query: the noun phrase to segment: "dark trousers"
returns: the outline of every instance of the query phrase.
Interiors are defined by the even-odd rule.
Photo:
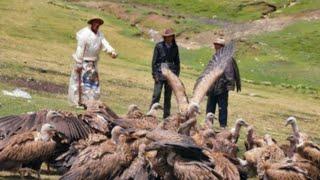
[[[152,98],[152,101],[150,107],[155,103],[160,101],[162,89],[164,85],[164,111],[163,118],[165,118],[169,116],[170,114],[171,104],[171,100],[172,90],[167,81],[157,81],[159,82],[155,82],[154,86],[154,90]]]
[[[211,92],[210,92],[208,97],[206,113],[207,113],[211,112],[215,114],[216,108],[216,104],[218,104],[219,108],[219,117],[220,127],[225,127],[227,126],[228,108],[228,91],[223,92],[222,94],[216,95],[215,95],[213,91]]]

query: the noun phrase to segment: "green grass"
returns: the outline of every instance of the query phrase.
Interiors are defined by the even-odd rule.
[[[319,74],[320,70],[320,56],[317,45],[320,40],[320,21],[307,22],[303,21],[302,22],[298,22],[278,32],[267,33],[253,37],[246,43],[242,43],[237,46],[240,48],[238,55],[238,60],[240,60],[240,66],[244,77],[257,81],[269,81],[275,84],[279,84],[284,83],[294,85],[301,85],[309,88],[320,89],[320,78]]]
[[[224,19],[236,21],[244,21],[258,19],[262,16],[262,12],[266,10],[266,7],[262,6],[245,6],[245,5],[257,1],[249,0],[222,0],[218,1],[208,0],[170,0],[130,0],[127,2],[136,3],[158,6],[164,9],[167,9],[181,13],[186,14],[193,16],[202,16],[211,18],[211,17],[215,16],[221,19]],[[266,0],[266,2],[276,5],[279,10],[276,15],[283,14],[289,14],[302,12],[308,10],[312,10],[319,9],[320,3],[318,0],[302,0],[297,4],[293,6],[286,8],[282,8],[288,4],[289,0]]]
[[[152,96],[153,83],[150,66],[154,43],[133,36],[137,31],[127,23],[105,13],[85,8],[63,1],[56,1],[58,5],[51,4],[46,1],[31,0],[27,1],[21,0],[0,1],[0,76],[21,77],[53,82],[53,83],[67,85],[69,80],[69,75],[73,62],[70,56],[74,52],[76,45],[74,37],[76,31],[85,26],[87,19],[94,16],[100,16],[104,18],[105,22],[101,29],[105,34],[110,43],[115,47],[119,54],[119,58],[114,60],[102,53],[99,64],[100,75],[102,87],[102,100],[120,115],[125,113],[128,106],[133,103],[138,104],[143,110],[147,110]],[[230,92],[229,117],[229,126],[231,127],[236,118],[244,118],[257,129],[259,134],[269,133],[280,142],[284,142],[286,136],[290,133],[290,129],[283,127],[284,119],[292,115],[297,116],[301,130],[311,135],[314,139],[318,140],[320,129],[318,118],[320,114],[320,101],[312,96],[281,87],[260,86],[244,83],[242,93]],[[249,73],[250,68],[268,70],[267,65],[275,56],[268,53],[276,51],[288,61],[292,59],[295,69],[299,64],[301,54],[309,54],[308,63],[301,63],[304,68],[309,67],[316,68],[318,55],[311,53],[306,49],[296,43],[300,39],[311,36],[310,43],[304,42],[311,52],[318,52],[312,45],[319,41],[314,34],[318,34],[317,28],[320,23],[299,23],[280,32],[281,36],[277,33],[272,33],[256,37],[249,41],[250,46],[256,41],[265,43],[269,45],[256,45],[257,49],[249,48],[245,45],[239,44],[238,58],[243,76],[249,79],[265,80],[262,73]],[[0,82],[0,116],[36,111],[44,108],[57,109],[76,112],[76,110],[68,105],[66,94],[53,94],[22,88],[30,93],[32,97],[31,101],[2,95],[2,90],[12,90],[17,86],[4,82]],[[201,72],[203,67],[212,55],[211,49],[207,48],[192,51],[180,48],[182,66],[181,78],[186,87],[187,93],[191,97],[193,85],[197,77]],[[296,79],[297,83],[313,83],[311,78],[319,78],[313,73],[310,79],[297,75],[290,79]],[[36,70],[38,68],[51,69],[49,73],[42,73]],[[261,66],[254,62],[251,57],[261,58]],[[301,32],[295,36],[288,36],[289,32],[294,33],[296,28]],[[177,111],[177,107],[173,97],[172,113]],[[285,66],[281,69],[291,72],[291,66]],[[285,43],[281,43],[280,37],[285,37]],[[199,121],[203,119],[205,113],[201,113]],[[281,68],[279,64],[271,69]],[[200,109],[204,111],[205,102]],[[286,48],[287,43],[294,43]],[[241,134],[242,141],[245,134]],[[243,144],[238,144],[243,149]],[[289,49],[294,46],[294,50]]]

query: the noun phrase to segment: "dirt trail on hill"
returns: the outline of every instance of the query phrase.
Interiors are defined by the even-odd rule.
[[[211,46],[213,40],[220,36],[224,36],[227,40],[232,39],[244,39],[248,36],[260,34],[266,32],[279,31],[295,22],[303,20],[309,21],[320,20],[320,10],[316,10],[292,15],[261,19],[249,22],[237,23],[216,19],[188,17],[182,16],[184,18],[190,18],[205,24],[217,25],[220,28],[210,31],[201,32],[190,37],[183,33],[179,34],[178,39],[179,45],[188,49],[197,49],[204,46]],[[102,1],[104,2],[89,1],[87,2],[79,2],[78,4],[88,7],[104,11],[114,15],[119,19],[130,22],[131,26],[134,26],[138,28],[142,35],[156,42],[161,40],[161,34],[155,29],[151,29],[143,26],[143,22],[148,18],[167,26],[174,23],[174,19],[173,16],[180,16],[169,14],[165,15],[155,14],[152,8],[139,5],[132,5],[133,8],[143,9],[150,12],[144,19],[141,19],[141,14],[135,13],[130,13],[121,2],[110,2]]]
[[[224,35],[228,39],[235,39],[244,38],[248,36],[259,34],[266,32],[278,31],[281,30],[289,25],[293,24],[295,22],[303,20],[308,21],[320,20],[320,10],[315,10],[317,11],[312,11],[304,13],[297,14],[289,16],[284,16],[273,18],[269,18],[257,20],[251,22],[241,23],[234,23],[222,21],[211,19],[198,19],[204,22],[209,24],[213,24],[217,25],[221,27],[221,31],[212,31],[202,32],[198,34],[193,37],[191,37],[189,41],[198,43],[203,44],[211,44],[213,40],[218,36]]]

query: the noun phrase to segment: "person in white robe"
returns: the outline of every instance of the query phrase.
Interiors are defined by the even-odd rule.
[[[100,97],[100,86],[98,68],[99,54],[101,50],[102,50],[109,54],[112,58],[116,58],[117,54],[115,50],[104,37],[103,33],[99,31],[99,27],[104,23],[102,19],[98,18],[88,20],[88,26],[82,29],[76,33],[77,45],[76,52],[71,56],[75,62],[75,64],[71,74],[68,93],[68,98],[71,104],[78,106],[82,106],[85,101],[95,99],[93,100],[98,100]]]

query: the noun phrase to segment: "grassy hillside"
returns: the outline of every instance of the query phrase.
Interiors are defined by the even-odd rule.
[[[146,40],[133,36],[137,31],[128,24],[103,12],[81,7],[64,1],[57,1],[19,0],[0,1],[0,111],[0,116],[23,113],[44,108],[61,109],[76,112],[76,110],[68,105],[66,98],[69,75],[73,62],[70,58],[76,47],[75,32],[86,25],[86,20],[91,17],[100,16],[106,21],[101,29],[109,41],[119,53],[119,58],[114,60],[102,53],[99,66],[102,88],[102,100],[119,114],[124,114],[129,104],[136,103],[145,111],[149,105],[151,98],[153,86],[153,81],[150,74],[150,63],[154,44]],[[282,126],[286,117],[293,115],[297,117],[302,131],[307,132],[317,141],[320,134],[320,117],[319,100],[309,95],[298,93],[290,89],[280,87],[260,86],[244,83],[243,91],[239,94],[232,92],[230,96],[229,113],[230,117],[229,126],[233,124],[236,118],[242,117],[257,128],[259,134],[269,133],[282,143],[291,130]],[[191,50],[181,49],[182,70],[181,77],[187,89],[187,93],[191,97],[193,84],[197,77],[201,72],[202,67],[211,57],[210,49]],[[257,55],[260,57],[269,56],[266,46],[258,45],[258,51],[248,49],[249,55],[243,54],[245,48],[239,51],[241,69],[244,76],[250,77],[249,69],[246,69],[246,64],[254,66],[251,56],[258,52],[264,52]],[[309,34],[316,34],[317,22],[309,29],[300,28],[302,34],[292,37],[287,34],[294,32],[295,26],[291,27],[281,32],[281,37],[285,37],[288,43],[294,43]],[[294,45],[297,51],[301,51],[301,59],[306,53],[309,57],[307,65],[311,68],[315,68],[318,55],[310,52],[316,52],[314,47],[303,40],[306,46],[311,46],[310,51],[299,45]],[[1,91],[13,89],[19,87],[31,93],[33,99],[27,100],[4,96]],[[279,35],[271,33],[253,38],[251,43],[257,42],[263,42],[273,47],[282,47],[287,45],[281,41],[269,42],[269,38],[277,39]],[[291,51],[284,48],[278,51],[280,55],[293,59],[293,66],[298,66],[300,56],[292,57]],[[307,83],[317,83],[316,80],[300,78]],[[26,82],[36,85],[28,88],[25,87]],[[173,97],[173,113],[177,110]],[[48,90],[41,89],[45,84],[49,86]],[[312,77],[319,78],[314,75],[318,69],[314,69]],[[268,64],[268,60],[263,59],[262,63]],[[288,72],[295,73],[288,68]],[[204,113],[198,120],[201,121]],[[301,23],[299,27],[307,24]],[[201,111],[204,111],[204,103]],[[282,68],[278,66],[272,68]]]
[[[261,17],[262,13],[268,11],[269,7],[264,3],[256,3],[258,2],[262,2],[264,1],[232,0],[221,0],[217,1],[209,0],[170,0],[128,0],[127,2],[139,3],[147,5],[153,4],[163,8],[171,9],[172,11],[176,11],[182,13],[187,13],[194,16],[216,17],[222,19],[226,19],[236,21],[241,21],[258,19]],[[279,10],[275,14],[290,14],[300,12],[307,10],[314,10],[320,8],[320,2],[317,0],[303,0],[299,1],[296,5],[286,8],[283,7],[289,6],[290,0],[266,0],[263,2],[266,2],[276,6]]]
[[[320,56],[317,45],[320,39],[320,21],[307,22],[303,21],[302,22],[298,22],[290,26],[279,32],[267,33],[250,38],[248,42],[243,43],[239,43],[240,50],[238,54],[240,62],[240,66],[243,73],[244,77],[258,81],[269,81],[276,84],[299,86],[305,89],[314,90],[320,88],[320,76],[318,75],[320,71],[319,64],[320,66]]]

